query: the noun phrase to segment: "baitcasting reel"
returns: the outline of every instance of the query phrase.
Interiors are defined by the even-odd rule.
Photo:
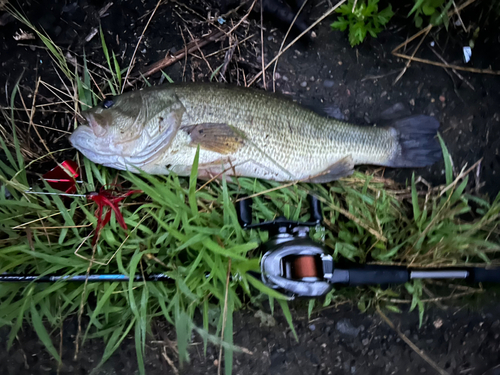
[[[473,282],[487,282],[500,283],[500,268],[487,269],[483,268],[441,269],[435,269],[411,270],[405,267],[372,265],[336,268],[333,259],[322,244],[314,240],[308,235],[310,227],[321,225],[322,219],[320,203],[314,196],[308,196],[312,221],[306,222],[298,222],[289,220],[281,216],[272,221],[252,224],[251,199],[240,200],[237,209],[240,223],[244,229],[256,229],[267,230],[271,238],[260,246],[264,254],[261,261],[261,279],[264,284],[291,297],[308,297],[312,298],[324,296],[337,284],[349,286],[374,285],[403,284],[413,279],[466,279]]]

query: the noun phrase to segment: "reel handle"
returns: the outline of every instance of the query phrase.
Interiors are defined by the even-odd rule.
[[[307,222],[301,222],[289,220],[282,216],[279,217],[272,221],[270,221],[252,224],[252,209],[251,205],[252,203],[251,199],[243,197],[243,199],[239,201],[236,207],[239,223],[245,229],[258,228],[264,230],[281,232],[280,228],[286,231],[293,229],[295,227],[303,227],[305,226],[310,227],[318,225],[322,223],[322,212],[320,203],[317,198],[311,195],[308,195],[308,201],[310,205],[311,220]]]

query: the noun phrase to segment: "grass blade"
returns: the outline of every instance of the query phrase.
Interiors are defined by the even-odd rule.
[[[32,301],[30,310],[32,321],[33,326],[40,340],[44,345],[51,355],[61,364],[61,359],[51,340],[49,335],[46,329],[43,324],[42,319],[39,313],[36,308],[35,304]]]
[[[278,299],[278,303],[279,303],[283,311],[285,317],[288,323],[297,342],[299,341],[295,328],[294,328],[292,316],[288,306],[287,302],[281,299]]]

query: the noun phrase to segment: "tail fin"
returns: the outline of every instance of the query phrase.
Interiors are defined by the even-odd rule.
[[[400,146],[397,153],[386,165],[392,167],[408,167],[408,168],[429,166],[440,160],[442,154],[440,145],[437,138],[437,131],[440,125],[439,121],[433,117],[424,115],[418,115],[397,120],[387,127],[396,129],[396,138]]]

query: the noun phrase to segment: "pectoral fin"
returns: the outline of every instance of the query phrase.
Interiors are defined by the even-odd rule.
[[[333,164],[327,168],[321,173],[316,176],[313,176],[304,182],[318,183],[320,184],[329,182],[351,175],[354,171],[354,163],[351,155],[348,155]]]
[[[244,140],[242,136],[235,131],[232,127],[227,124],[219,123],[203,123],[205,124],[200,124],[182,127],[182,129],[190,135],[191,139],[190,145],[194,147],[200,146],[201,149],[212,151],[225,155],[233,153],[240,149],[244,144]]]

